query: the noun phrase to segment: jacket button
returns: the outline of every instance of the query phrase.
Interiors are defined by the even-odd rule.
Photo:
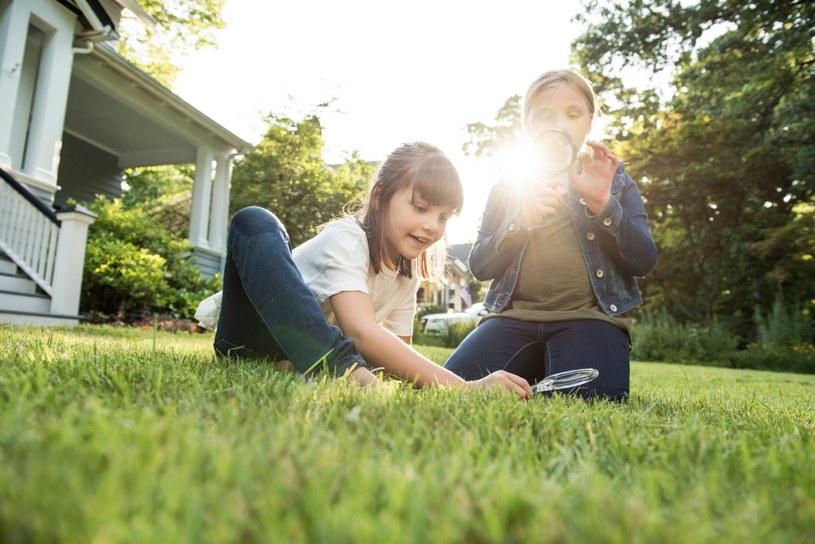
[[[597,269],[595,274],[598,278],[602,278],[604,275],[604,271],[601,269]]]
[[[605,226],[609,226],[612,224],[612,220],[610,217],[606,217],[603,221],[603,223]]]
[[[593,232],[589,232],[586,234],[586,238],[591,241],[595,239],[595,236]]]
[[[612,312],[616,312],[617,310],[617,306],[615,304],[611,304],[610,307],[609,307]]]
[[[511,224],[509,227],[509,230],[512,231],[515,229],[515,224]]]

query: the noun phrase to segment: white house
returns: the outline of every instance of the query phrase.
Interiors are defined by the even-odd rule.
[[[86,237],[95,217],[81,206],[65,207],[66,201],[88,202],[98,193],[111,197],[119,196],[122,169],[133,167],[192,163],[196,165],[189,235],[199,267],[209,275],[222,270],[228,217],[229,189],[233,156],[251,151],[252,146],[203,114],[117,54],[113,48],[122,11],[128,9],[148,25],[153,22],[134,0],[0,0],[0,322],[41,324],[77,322]]]

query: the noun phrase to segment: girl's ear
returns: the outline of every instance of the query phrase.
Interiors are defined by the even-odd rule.
[[[381,185],[378,183],[373,186],[371,191],[370,200],[370,207],[375,210],[379,210],[379,203],[381,192]]]

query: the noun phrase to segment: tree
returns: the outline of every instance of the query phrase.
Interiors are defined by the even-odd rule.
[[[147,27],[136,21],[125,12],[122,23],[122,38],[118,43],[119,53],[166,86],[171,87],[178,73],[181,60],[191,51],[214,46],[217,33],[225,25],[222,15],[224,0],[139,0],[139,4],[156,22],[155,26]]]
[[[175,235],[184,238],[188,234],[191,205],[191,196],[194,174],[194,165],[182,164],[129,169],[124,172],[123,181],[124,189],[121,198],[121,206],[127,210],[140,208]]]
[[[800,255],[813,246],[811,229],[799,229],[798,246],[791,245],[788,234],[792,225],[806,225],[808,216],[799,211],[812,204],[815,185],[815,65],[815,4],[806,2],[712,0],[691,4],[667,0],[616,2],[590,0],[581,18],[589,27],[575,43],[575,61],[592,75],[614,119],[613,131],[630,168],[640,180],[661,253],[657,270],[645,283],[651,300],[688,319],[705,325],[720,317],[732,318],[744,337],[756,308],[770,308],[778,291],[792,292],[812,304],[815,292],[811,279],[815,270],[812,259],[782,259],[780,255]],[[658,79],[658,73],[673,72],[672,92],[628,87],[624,75],[630,66],[645,70],[649,79]]]
[[[246,206],[257,205],[273,211],[286,226],[293,244],[298,245],[315,234],[317,227],[340,215],[344,206],[361,195],[367,182],[373,176],[373,166],[354,155],[333,170],[322,159],[322,128],[318,115],[312,114],[299,121],[280,115],[269,115],[266,120],[268,128],[262,140],[252,152],[236,163],[233,171],[230,210],[231,214]]]
[[[511,148],[521,144],[525,137],[522,122],[522,97],[517,94],[507,99],[496,115],[495,124],[489,125],[479,122],[467,124],[466,129],[471,139],[462,146],[465,154],[475,156],[491,156],[503,149]]]

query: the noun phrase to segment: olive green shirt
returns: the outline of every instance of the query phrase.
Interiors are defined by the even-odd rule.
[[[630,320],[626,318],[612,317],[605,313],[598,304],[589,278],[587,269],[569,211],[564,201],[560,201],[556,213],[547,217],[544,225],[533,227],[523,256],[519,277],[508,308],[503,313],[486,315],[482,321],[498,315],[524,321],[547,322],[593,319],[605,321],[614,324],[628,333]]]

